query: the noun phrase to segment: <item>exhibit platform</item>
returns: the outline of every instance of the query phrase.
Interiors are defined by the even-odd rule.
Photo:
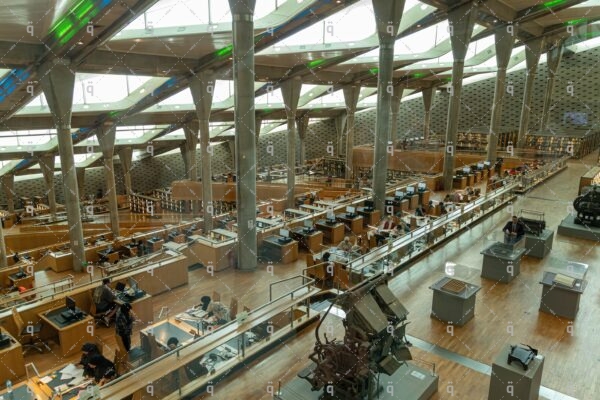
[[[426,400],[430,398],[437,392],[439,377],[427,370],[410,362],[401,366],[392,376],[380,375],[380,389],[377,398],[379,400]],[[319,400],[323,394],[323,391],[311,391],[311,385],[307,380],[297,377],[281,389],[281,393],[274,395],[275,400]],[[331,398],[336,399],[335,393]]]
[[[590,240],[599,241],[600,239],[600,228],[586,225],[575,224],[575,216],[568,214],[562,221],[558,227],[557,232],[560,235]]]

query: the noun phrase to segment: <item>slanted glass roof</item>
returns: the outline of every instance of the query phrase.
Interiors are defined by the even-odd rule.
[[[230,23],[232,19],[228,1],[226,0],[163,0],[158,2],[147,11],[132,22],[120,32],[139,30],[151,31],[155,29],[166,28],[177,28],[187,26],[210,25]],[[288,0],[257,0],[254,15],[255,20],[262,18],[271,13]]]
[[[29,148],[34,149],[34,147],[48,143],[56,135],[54,130],[47,129],[43,130],[31,130],[9,131],[4,131],[0,132],[0,150],[5,150],[6,147],[16,147],[17,150],[23,150],[28,151]]]

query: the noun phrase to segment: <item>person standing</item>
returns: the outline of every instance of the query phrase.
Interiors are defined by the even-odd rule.
[[[123,342],[126,351],[129,352],[131,348],[131,339],[134,319],[130,309],[132,308],[130,303],[123,303],[117,312],[116,319],[115,330],[116,328],[116,334],[120,336]]]

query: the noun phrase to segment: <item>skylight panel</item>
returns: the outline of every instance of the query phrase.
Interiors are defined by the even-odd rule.
[[[176,105],[193,104],[193,98],[190,90],[191,89],[187,88],[182,91],[171,96],[159,103],[159,106]]]
[[[228,1],[218,0],[210,0],[210,6],[209,10],[210,14],[210,23],[214,24],[231,22],[232,20],[230,6]],[[257,4],[255,8],[259,5]]]
[[[213,95],[213,104],[218,103],[224,101],[228,99],[234,95],[234,81],[216,80]]]
[[[256,3],[254,17],[255,21],[268,15],[272,12],[276,10],[277,6],[281,6],[286,0],[257,0]]]
[[[255,104],[259,104],[263,105],[265,104],[269,106],[271,104],[282,104],[283,102],[283,97],[280,88],[273,90],[262,95],[256,98],[255,103]]]
[[[323,24],[323,43],[334,43],[358,41],[369,37],[376,33],[376,25],[372,2],[364,0],[354,5],[346,8],[326,19]]]

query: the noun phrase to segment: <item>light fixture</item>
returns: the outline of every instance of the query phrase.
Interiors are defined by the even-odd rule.
[[[174,38],[168,38],[169,43],[170,42],[173,42],[174,40]]]
[[[77,43],[78,45],[82,45],[85,44],[81,41],[78,41]]]
[[[143,88],[138,92],[141,94],[145,92],[145,88]]]

